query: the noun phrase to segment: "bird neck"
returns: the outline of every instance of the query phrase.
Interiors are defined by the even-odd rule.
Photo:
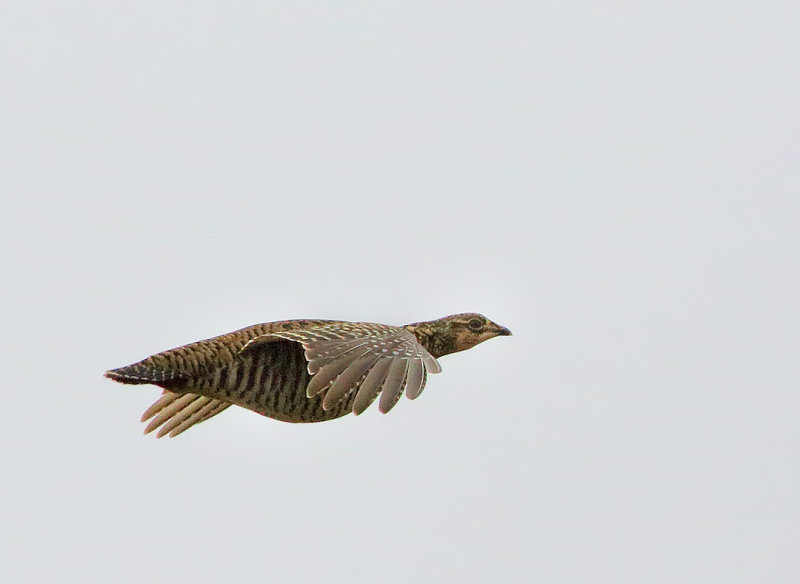
[[[410,324],[404,327],[415,335],[420,343],[435,359],[445,355],[453,353],[457,351],[455,335],[449,332],[440,322],[434,321]]]

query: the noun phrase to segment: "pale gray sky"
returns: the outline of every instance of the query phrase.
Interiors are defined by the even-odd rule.
[[[280,3],[80,2],[16,2],[0,10],[0,132],[2,371],[0,518],[1,582],[552,582],[556,583],[795,582],[799,579],[800,325],[798,259],[800,88],[797,2],[524,2]],[[160,393],[154,386],[124,387],[102,378],[103,371],[175,346],[259,322],[303,316],[402,324],[464,311],[480,311],[515,333],[445,359],[419,400],[318,425],[289,425],[233,409],[171,441],[142,436],[138,416]]]

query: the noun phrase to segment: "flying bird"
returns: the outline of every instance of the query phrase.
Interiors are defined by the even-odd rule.
[[[426,384],[427,373],[440,373],[439,357],[468,349],[493,337],[512,335],[509,330],[476,313],[465,313],[403,326],[327,320],[291,320],[259,324],[156,354],[131,365],[107,371],[105,377],[126,384],[153,384],[163,388],[163,395],[142,415],[142,421],[151,420],[144,433],[158,429],[157,436],[176,436],[189,428],[218,414],[232,405],[237,405],[278,420],[300,423],[317,422],[338,418],[351,412],[359,416],[380,395],[378,407],[383,414],[390,411],[404,392],[411,399],[417,399]]]

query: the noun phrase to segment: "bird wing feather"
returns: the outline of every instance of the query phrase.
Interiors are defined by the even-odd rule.
[[[379,410],[385,414],[395,405],[405,389],[410,400],[420,395],[425,385],[428,373],[439,373],[441,369],[438,362],[419,342],[413,333],[404,328],[371,323],[329,323],[307,329],[273,331],[268,335],[251,340],[241,351],[247,351],[256,344],[280,338],[297,342],[303,346],[309,372],[312,376],[307,388],[307,396],[313,397],[324,393],[323,408],[329,411],[354,392],[353,412],[361,414],[381,392]]]
[[[195,394],[183,394],[165,390],[160,398],[147,409],[142,416],[142,422],[152,419],[145,429],[146,434],[158,429],[157,437],[161,437],[167,434],[171,437],[177,436],[192,426],[204,421],[220,413],[232,405],[228,402]]]

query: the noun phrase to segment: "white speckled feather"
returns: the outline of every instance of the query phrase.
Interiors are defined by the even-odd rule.
[[[408,387],[410,399],[418,397],[424,387],[428,371],[436,374],[442,370],[435,358],[422,346],[414,335],[404,328],[372,323],[338,323],[306,330],[276,331],[271,336],[295,341],[302,344],[308,364],[308,370],[313,376],[307,388],[307,395],[311,397],[327,392],[323,404],[326,410],[331,408],[354,390],[359,382],[363,379],[353,404],[353,412],[360,413],[376,398],[376,390],[384,392],[380,402],[380,411],[387,412],[394,406],[406,386],[406,371],[410,382]],[[380,367],[374,376],[368,375],[379,362]]]

